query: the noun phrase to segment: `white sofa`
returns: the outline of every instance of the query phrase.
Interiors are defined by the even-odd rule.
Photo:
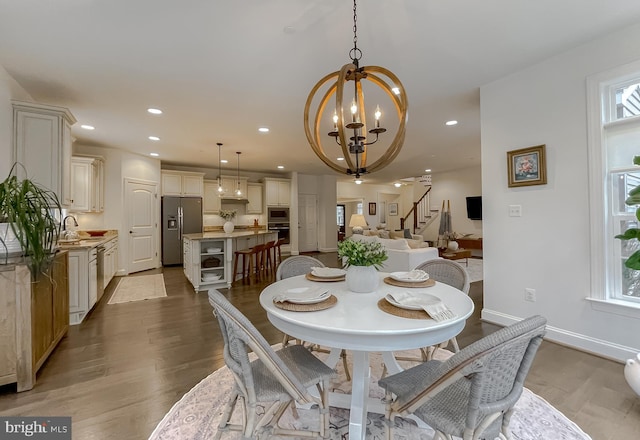
[[[420,246],[426,246],[417,240],[410,241],[402,238],[396,239],[384,239],[374,236],[367,236],[355,234],[349,238],[356,241],[376,241],[382,243],[387,253],[388,258],[383,264],[380,270],[385,272],[408,271],[413,269],[420,264],[426,261],[439,258],[438,253],[438,249],[434,247],[418,247]]]

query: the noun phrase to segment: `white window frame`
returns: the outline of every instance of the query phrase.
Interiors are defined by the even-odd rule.
[[[620,284],[615,279],[621,275],[616,270],[616,240],[619,248],[619,240],[615,239],[615,231],[612,213],[613,201],[610,193],[612,186],[609,177],[612,170],[607,166],[606,133],[607,128],[628,124],[628,125],[638,124],[640,128],[640,117],[632,117],[619,120],[615,120],[615,88],[633,81],[640,81],[640,60],[587,78],[587,96],[589,171],[591,252],[591,291],[588,299],[596,310],[632,317],[640,318],[640,302],[617,297],[614,293],[615,286]]]

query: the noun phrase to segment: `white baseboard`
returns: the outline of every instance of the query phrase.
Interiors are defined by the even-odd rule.
[[[563,329],[547,325],[545,339],[554,342],[609,359],[623,363],[628,359],[633,358],[637,355],[636,350],[630,347],[623,346],[615,343],[595,338]],[[481,320],[504,326],[513,324],[523,319],[521,318],[484,308],[481,313]]]
[[[336,252],[337,252],[337,247],[333,248],[319,248],[319,252],[323,253]]]

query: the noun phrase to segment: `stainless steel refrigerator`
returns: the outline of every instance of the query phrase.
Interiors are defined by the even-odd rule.
[[[183,259],[182,238],[183,234],[196,233],[203,233],[203,222],[202,199],[195,197],[182,197],[164,196],[162,199],[162,261],[163,265],[177,265],[183,263]]]

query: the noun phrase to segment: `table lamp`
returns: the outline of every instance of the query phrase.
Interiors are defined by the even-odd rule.
[[[351,218],[350,219],[349,225],[352,229],[353,234],[363,234],[363,227],[367,227],[367,224],[366,220],[362,214],[352,214]]]

